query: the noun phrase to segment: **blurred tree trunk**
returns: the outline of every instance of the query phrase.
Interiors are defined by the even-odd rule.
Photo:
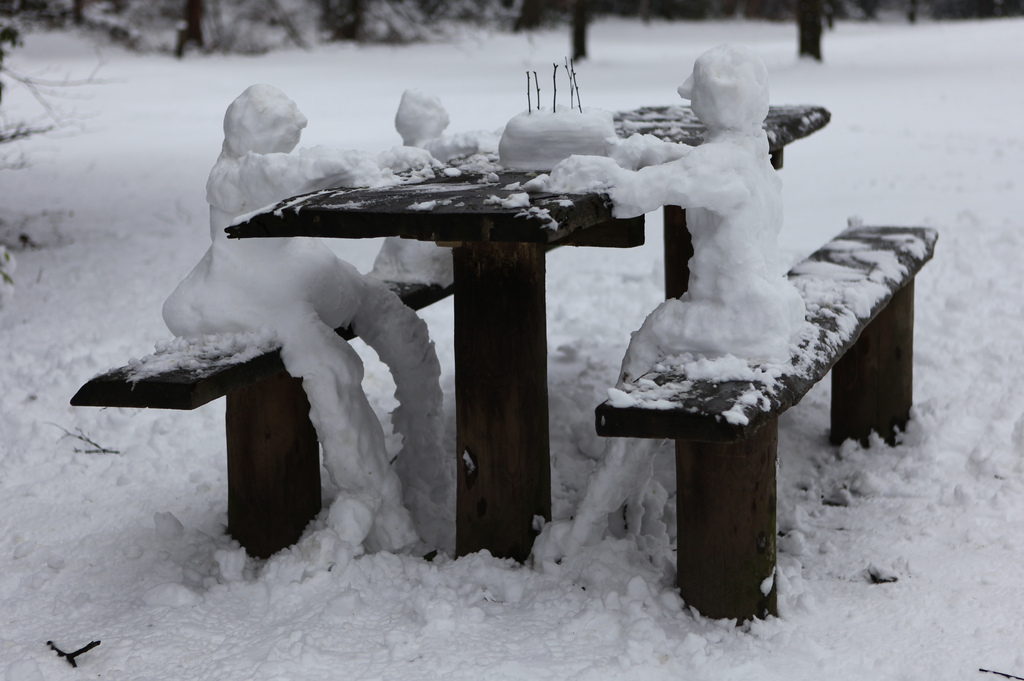
[[[575,0],[573,12],[573,60],[579,60],[587,57],[587,0]]]
[[[76,25],[81,25],[85,19],[83,13],[85,0],[74,0],[73,9],[73,20]]]
[[[543,0],[524,0],[517,20],[514,27],[514,31],[528,30],[540,27],[543,10]]]
[[[192,43],[201,48],[204,44],[202,28],[203,10],[202,0],[186,0],[184,26],[179,32],[176,54],[179,58],[183,57],[185,49],[188,44]]]
[[[797,0],[797,17],[799,33],[799,55],[811,57],[821,62],[822,58],[821,44],[823,4],[822,0]]]
[[[322,0],[321,4],[322,10],[321,23],[334,40],[358,40],[362,34],[365,18],[365,0]]]

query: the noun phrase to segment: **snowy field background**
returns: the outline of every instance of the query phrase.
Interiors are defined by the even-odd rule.
[[[482,555],[431,561],[385,554],[353,557],[325,543],[308,541],[265,562],[240,564],[237,546],[227,537],[222,402],[187,413],[69,407],[70,396],[92,375],[152,351],[167,336],[160,305],[208,247],[205,179],[220,149],[223,109],[248,85],[262,81],[280,86],[311,120],[302,142],[379,152],[401,143],[392,122],[402,90],[414,86],[440,96],[452,116],[451,132],[497,128],[523,108],[523,70],[545,71],[568,51],[566,31],[515,36],[472,33],[453,43],[396,48],[336,45],[257,57],[141,56],[65,34],[30,35],[8,64],[23,73],[54,79],[96,75],[102,82],[57,93],[55,102],[81,125],[3,149],[28,159],[27,169],[0,171],[0,242],[17,245],[16,293],[0,310],[0,676],[8,681],[74,678],[145,679],[814,679],[994,679],[979,667],[1024,676],[1024,265],[1024,20],[945,24],[841,24],[825,37],[825,64],[797,61],[793,26],[760,23],[640,24],[604,20],[591,28],[591,58],[578,68],[583,104],[616,110],[671,102],[697,55],[722,41],[745,43],[766,59],[775,104],[822,104],[834,114],[830,126],[786,150],[784,255],[794,263],[840,231],[852,215],[869,224],[928,225],[940,230],[936,258],[917,279],[914,417],[899,447],[829,446],[827,380],[780,420],[779,618],[744,626],[702,619],[680,602],[664,565],[652,566],[629,540],[609,539],[580,558],[540,572]],[[560,249],[548,257],[548,309],[555,516],[569,515],[601,445],[592,434],[593,409],[613,383],[630,334],[658,302],[662,284],[660,216],[651,215],[646,246],[628,251]],[[441,358],[449,421],[452,413],[451,301],[424,310]],[[386,369],[362,348],[367,364],[366,390],[381,415],[393,406]],[[31,119],[40,112],[27,93],[12,86],[3,99],[6,116]],[[379,243],[330,244],[362,271],[369,269]],[[49,639],[69,650],[102,639],[74,670],[45,647]],[[63,431],[79,431],[118,454],[91,454]],[[659,457],[657,481],[673,494],[671,448]],[[899,581],[872,585],[869,567]]]

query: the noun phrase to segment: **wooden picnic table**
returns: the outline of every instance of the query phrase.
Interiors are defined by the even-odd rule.
[[[227,230],[232,238],[286,237],[371,238],[393,236],[434,242],[454,247],[455,383],[458,467],[456,529],[457,556],[485,549],[497,556],[526,560],[532,547],[538,518],[551,520],[545,281],[545,252],[554,246],[634,247],[644,242],[644,218],[615,219],[606,195],[531,194],[527,203],[520,185],[533,174],[520,172],[450,173],[429,181],[379,188],[325,190],[286,201]],[[618,114],[617,125],[622,136],[639,132],[693,145],[700,143],[704,130],[686,107],[659,107]],[[829,112],[817,107],[780,107],[765,121],[771,147],[779,160],[783,146],[826,125]]]

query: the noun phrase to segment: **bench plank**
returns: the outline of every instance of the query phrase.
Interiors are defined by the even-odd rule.
[[[286,370],[278,350],[274,350],[243,362],[229,356],[216,361],[204,360],[195,368],[185,368],[164,372],[157,376],[134,380],[135,368],[131,366],[117,368],[95,377],[81,387],[71,401],[72,406],[86,406],[191,410],[235,391],[275,376]],[[387,282],[388,287],[393,291],[412,309],[419,310],[451,295],[454,285],[446,285]],[[348,327],[335,330],[348,341],[356,336]]]
[[[927,228],[864,227],[848,229],[794,268],[788,275],[804,296],[808,308],[807,321],[798,350],[787,365],[766,368],[761,379],[714,382],[688,379],[680,367],[669,366],[636,379],[596,409],[597,433],[603,436],[700,440],[710,442],[736,442],[751,436],[758,428],[797,403],[810,388],[828,373],[837,360],[847,351],[898,290],[911,283],[918,270],[933,256],[937,232]],[[779,376],[770,375],[777,368]]]

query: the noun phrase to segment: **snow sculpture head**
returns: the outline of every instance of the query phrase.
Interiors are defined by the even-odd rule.
[[[693,111],[709,129],[728,129],[741,130],[755,127],[759,129],[768,112],[769,107],[768,74],[763,61],[746,47],[726,44],[711,49],[699,57],[694,64],[693,73],[678,89],[680,96],[691,101]]]
[[[249,87],[229,105],[224,117],[224,152],[233,157],[240,157],[249,152],[261,154],[278,153],[289,153],[298,145],[302,131],[307,125],[307,120],[295,103],[276,87],[264,84],[257,84]]]
[[[419,147],[432,140],[439,139],[449,124],[448,114],[441,102],[437,97],[415,90],[406,90],[403,94],[395,120],[395,126],[402,138],[404,145]]]

